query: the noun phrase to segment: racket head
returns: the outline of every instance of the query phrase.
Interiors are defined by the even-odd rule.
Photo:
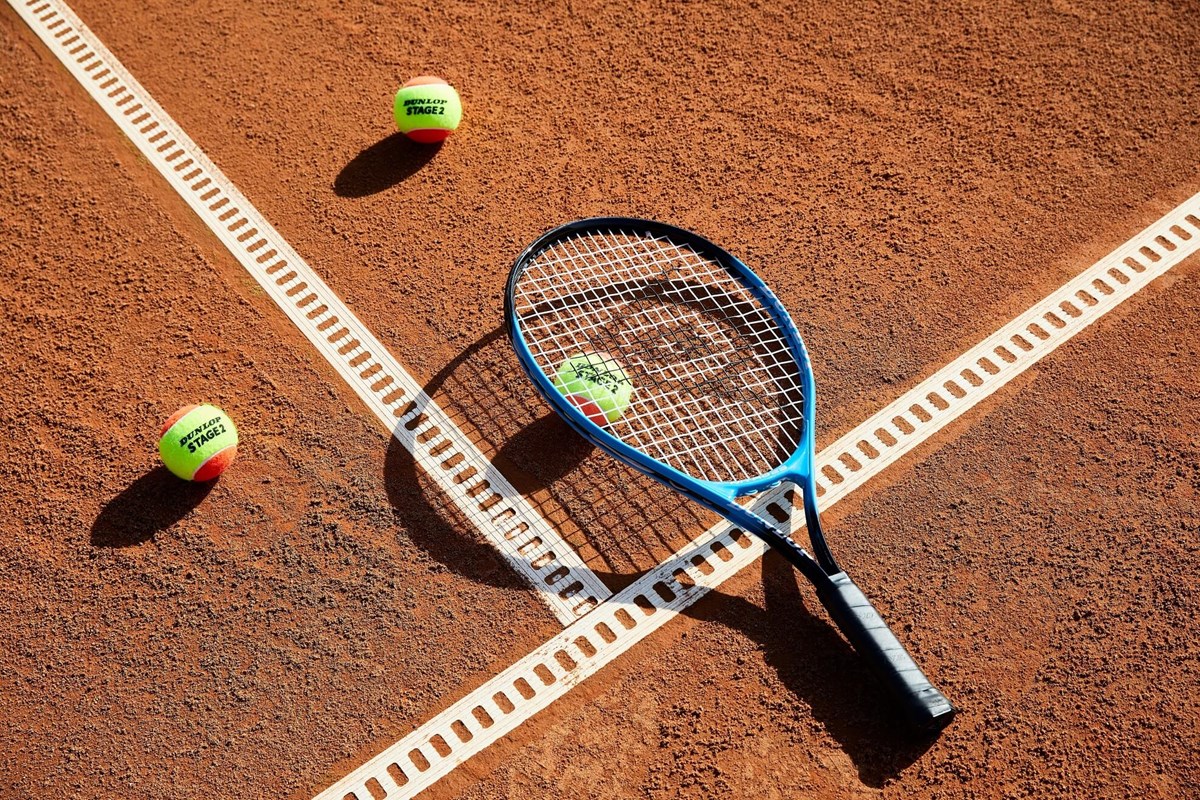
[[[505,292],[505,323],[522,368],[554,410],[581,435],[624,462],[727,516],[736,499],[791,480],[811,491],[815,400],[810,362],[801,337],[786,310],[762,280],[739,259],[696,233],[663,223],[624,217],[598,217],[567,223],[540,236],[515,260]],[[554,378],[563,361],[590,352],[612,357],[634,384],[630,407],[619,420],[601,426],[556,388]],[[667,444],[654,441],[668,429]],[[705,436],[718,443],[708,452]]]

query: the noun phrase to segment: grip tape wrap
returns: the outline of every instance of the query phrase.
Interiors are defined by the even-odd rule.
[[[946,697],[931,683],[884,621],[870,601],[844,571],[829,576],[829,584],[817,586],[820,598],[839,628],[856,650],[900,703],[905,717],[916,729],[935,733],[950,722],[956,710]]]

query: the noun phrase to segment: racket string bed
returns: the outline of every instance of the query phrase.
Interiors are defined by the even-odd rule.
[[[804,433],[802,381],[786,339],[761,301],[717,263],[665,237],[613,230],[588,233],[553,243],[528,263],[517,288],[516,306],[537,364],[550,377],[565,360],[586,353],[606,353],[624,370],[635,387],[631,407],[610,429],[613,434],[658,459],[696,477],[732,481],[758,476],[780,465],[795,449]]]

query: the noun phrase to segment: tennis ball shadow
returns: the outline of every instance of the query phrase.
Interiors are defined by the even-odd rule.
[[[163,465],[153,469],[135,481],[104,507],[93,524],[90,538],[92,546],[111,547],[129,547],[153,538],[157,533],[170,527],[199,505],[213,488],[215,481],[196,483],[182,480],[173,475]]]
[[[396,185],[418,171],[438,153],[442,144],[417,144],[400,133],[395,133],[365,148],[341,169],[334,181],[334,192],[341,197],[354,198],[372,195]]]

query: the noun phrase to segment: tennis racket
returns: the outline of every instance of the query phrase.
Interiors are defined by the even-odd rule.
[[[956,709],[928,680],[864,594],[834,560],[820,526],[813,475],[815,398],[810,363],[800,336],[784,308],[762,280],[738,259],[696,234],[660,223],[626,218],[597,218],[572,222],[544,234],[518,257],[506,285],[505,321],[521,366],[556,412],[581,435],[625,463],[689,497],[766,542],[806,576],[838,627],[897,699],[907,719],[919,730],[938,731],[952,719]],[[772,522],[755,514],[736,501],[788,480],[801,490],[812,555]],[[564,394],[563,369],[599,388],[592,393]]]

